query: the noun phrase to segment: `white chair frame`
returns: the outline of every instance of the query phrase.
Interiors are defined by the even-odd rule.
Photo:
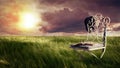
[[[106,51],[107,41],[107,34],[106,36],[107,32],[107,24],[108,22],[104,21],[106,22],[103,22],[104,25],[103,30],[104,28],[102,40],[103,41],[102,44],[97,43],[99,44],[93,44],[93,46],[86,45],[74,47],[74,45],[77,45],[75,44],[71,45],[71,49],[72,48],[76,51],[81,50],[89,52],[89,53],[98,59],[101,58],[99,59],[103,58],[104,55]],[[99,57],[92,52],[92,51],[96,50],[100,50],[101,48],[102,52],[100,56],[101,57]],[[110,23],[111,22],[109,22],[109,23]]]

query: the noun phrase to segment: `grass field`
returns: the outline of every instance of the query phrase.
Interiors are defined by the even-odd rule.
[[[84,57],[82,58],[80,58],[79,54],[74,51],[73,49],[69,48],[70,46],[70,44],[77,43],[81,41],[85,41],[85,37],[70,36],[66,37],[63,36],[55,37],[52,36],[52,37],[34,36],[2,36],[0,38],[0,68],[119,68],[120,66],[120,37],[108,37],[107,48],[106,52],[104,56],[101,60],[99,60],[85,52],[81,51],[80,53],[82,53]],[[101,52],[102,51],[96,51],[93,53],[95,53],[99,56]]]

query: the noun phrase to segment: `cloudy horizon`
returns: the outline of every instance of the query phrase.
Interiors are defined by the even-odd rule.
[[[120,31],[120,11],[119,6],[120,8],[120,1],[118,0],[0,0],[0,33],[13,34],[27,34],[31,33],[35,34],[42,33],[55,33],[59,32],[68,33],[85,33],[84,19],[88,16],[93,15],[97,13],[101,13],[104,16],[108,16],[111,18],[111,22],[110,27],[112,30],[113,31]],[[23,30],[24,26],[22,28],[18,28],[18,23],[20,23],[19,16],[22,11],[27,11],[37,13],[35,14],[39,15],[39,19],[42,20],[32,29],[31,29],[28,31]]]

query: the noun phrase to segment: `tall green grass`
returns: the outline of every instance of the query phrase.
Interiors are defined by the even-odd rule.
[[[61,36],[57,37],[51,36],[53,37],[34,36],[36,37],[32,36],[4,36],[0,37],[0,60],[4,61],[2,62],[0,62],[0,68],[119,68],[120,66],[120,37],[108,37],[107,48],[106,52],[104,56],[101,60],[99,60],[85,52],[81,51],[79,52],[85,56],[81,58],[79,54],[72,49],[70,48],[70,44],[81,42],[86,40],[86,37],[80,36],[67,36],[69,37]],[[96,51],[93,53],[95,53],[99,56],[100,55],[100,51]]]

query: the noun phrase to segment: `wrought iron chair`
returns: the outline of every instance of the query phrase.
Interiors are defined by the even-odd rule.
[[[97,58],[97,59],[102,58],[105,53],[107,44],[107,34],[106,36],[107,32],[107,26],[109,22],[110,24],[110,18],[109,17],[105,17],[103,21],[103,27],[104,25],[103,30],[102,35],[103,33],[102,38],[102,43],[86,42],[81,42],[76,44],[72,44],[70,47],[74,49],[76,51],[81,50],[89,52],[90,54]],[[100,56],[101,57],[99,57],[91,51],[98,50],[100,50],[101,48],[102,52]],[[108,20],[109,20],[109,21],[108,22]]]

